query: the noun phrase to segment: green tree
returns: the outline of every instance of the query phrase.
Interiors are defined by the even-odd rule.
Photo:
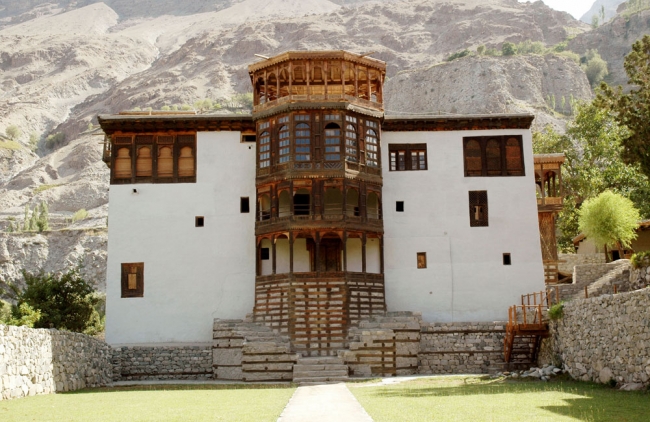
[[[101,300],[96,294],[93,286],[80,275],[80,268],[76,267],[61,275],[45,274],[46,273],[32,274],[23,271],[24,287],[20,288],[16,284],[5,282],[0,286],[3,294],[17,303],[12,308],[13,319],[18,320],[24,317],[29,317],[29,312],[23,310],[25,304],[41,314],[32,326],[36,328],[53,328],[79,332],[84,332],[91,328],[99,319],[95,308]]]
[[[621,250],[621,246],[629,248],[632,242],[637,236],[636,231],[640,217],[639,212],[630,200],[620,195],[607,190],[596,197],[586,200],[579,210],[579,228],[583,234],[597,245],[604,245],[606,255],[608,247]]]
[[[40,206],[40,210],[36,222],[37,228],[39,232],[47,231],[50,229],[49,224],[49,210],[47,205],[45,202],[41,202]],[[36,213],[36,208],[35,211]]]
[[[6,136],[12,140],[14,140],[22,135],[22,133],[18,126],[14,125],[10,125],[5,129]]]
[[[486,49],[485,45],[479,45],[476,50],[478,55],[483,55]]]
[[[601,57],[597,51],[592,49],[587,52],[584,59],[585,63],[582,67],[591,85],[591,86],[595,86],[601,82],[608,74],[608,65],[606,61]]]
[[[505,56],[509,56],[516,55],[517,53],[517,47],[512,43],[508,42],[504,42],[502,46],[502,54]]]
[[[601,91],[596,99],[596,104],[605,109],[613,111],[616,121],[621,125],[627,127],[629,131],[622,141],[623,151],[622,157],[628,163],[638,163],[645,174],[650,176],[650,119],[650,36],[646,35],[641,39],[633,44],[632,51],[625,59],[624,66],[629,79],[628,83],[634,87],[629,93],[623,93],[622,87],[612,88],[605,84],[601,84]]]
[[[558,225],[560,232],[558,242],[561,249],[567,251],[572,249],[572,238],[579,234],[578,219],[578,210],[584,201],[594,197],[609,189],[632,200],[644,218],[650,218],[650,181],[640,170],[640,166],[626,164],[620,159],[623,149],[621,142],[628,134],[627,128],[618,124],[610,112],[598,107],[593,103],[575,103],[575,118],[568,124],[566,134],[560,134],[549,128],[542,132],[535,133],[533,137],[533,145],[535,154],[564,152],[566,159],[562,169],[562,177],[564,192],[564,208],[559,216]]]
[[[600,19],[598,15],[594,15],[592,16],[591,25],[593,29],[598,28]]]

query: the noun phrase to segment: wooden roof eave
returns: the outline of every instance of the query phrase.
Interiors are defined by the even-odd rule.
[[[508,129],[530,129],[535,116],[531,114],[491,114],[487,115],[466,115],[444,116],[396,116],[386,115],[382,124],[382,131],[440,131],[463,130],[485,130]]]
[[[99,124],[106,134],[110,135],[116,132],[143,133],[159,132],[206,131],[255,131],[255,126],[251,115],[245,115],[240,115],[98,115]]]
[[[381,60],[357,54],[343,50],[327,50],[323,51],[288,51],[267,59],[263,59],[248,66],[248,70],[251,75],[256,71],[280,64],[281,63],[294,60],[340,60],[352,62],[374,68],[385,73],[386,69],[386,63]]]

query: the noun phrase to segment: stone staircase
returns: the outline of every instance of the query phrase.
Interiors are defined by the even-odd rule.
[[[311,385],[344,382],[348,380],[348,366],[344,364],[342,359],[338,357],[329,356],[327,357],[314,357],[300,358],[297,363],[293,366],[293,381],[300,385]]]
[[[248,320],[225,320],[215,319],[213,329],[213,370],[215,379],[234,380],[249,382],[290,382],[293,377],[293,367],[299,357],[297,353],[292,353],[289,338],[275,333],[269,328],[262,324],[255,323]]]
[[[630,274],[631,266],[629,260],[619,260],[611,263],[593,265],[594,269],[592,271],[596,272],[595,276],[589,277],[583,280],[575,270],[574,275],[574,283],[566,285],[559,285],[561,300],[567,300],[585,298],[584,290],[586,286],[589,297],[605,294],[614,294],[614,289],[613,285],[616,284],[619,292],[628,291],[630,283]]]

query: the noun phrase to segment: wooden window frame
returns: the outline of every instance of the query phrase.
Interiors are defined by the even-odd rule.
[[[144,296],[144,263],[141,262],[137,263],[121,263],[121,298],[140,298]],[[134,289],[129,289],[129,275],[135,274],[136,288]]]
[[[489,204],[487,191],[469,191],[469,211],[470,227],[489,227]],[[474,208],[478,206],[483,206],[482,212],[477,219],[477,210]]]
[[[427,259],[426,252],[417,252],[416,256],[417,258],[417,268],[420,269],[426,269],[427,267]]]
[[[418,144],[389,144],[389,171],[424,171],[428,170],[428,162],[427,143],[420,143]],[[413,152],[424,152],[424,168],[420,168],[419,159],[416,168],[413,168],[413,164],[411,158]],[[400,168],[398,161],[399,154],[400,152],[404,153],[404,168]],[[395,166],[393,166],[393,156],[395,156]]]
[[[180,132],[176,133],[116,133],[111,136],[111,149],[115,151],[125,147],[129,148],[131,161],[131,176],[127,178],[116,178],[115,171],[117,154],[111,154],[111,168],[110,183],[114,185],[148,183],[160,184],[165,183],[196,183],[197,177],[197,140],[196,132]],[[158,177],[158,155],[160,148],[172,147],[173,173],[172,177]],[[137,170],[136,166],[138,149],[142,147],[151,147],[152,170],[150,176],[137,176]],[[178,173],[179,161],[181,149],[187,146],[192,147],[194,176],[179,177]]]
[[[526,175],[523,147],[523,137],[520,135],[505,135],[501,136],[463,137],[463,164],[465,177],[521,177]],[[467,144],[472,141],[476,141],[479,143],[481,152],[481,175],[470,175],[467,163]],[[519,174],[508,174],[517,170],[508,169],[506,151],[506,142],[511,139],[515,139],[518,141],[521,160],[520,165],[521,170]],[[490,140],[495,140],[499,142],[500,148],[501,171],[497,174],[489,174],[495,170],[488,171],[487,145]]]

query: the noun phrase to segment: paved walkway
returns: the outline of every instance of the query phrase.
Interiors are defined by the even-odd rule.
[[[346,386],[342,383],[312,386],[302,386],[297,389],[285,408],[277,422],[369,422],[373,421]]]

